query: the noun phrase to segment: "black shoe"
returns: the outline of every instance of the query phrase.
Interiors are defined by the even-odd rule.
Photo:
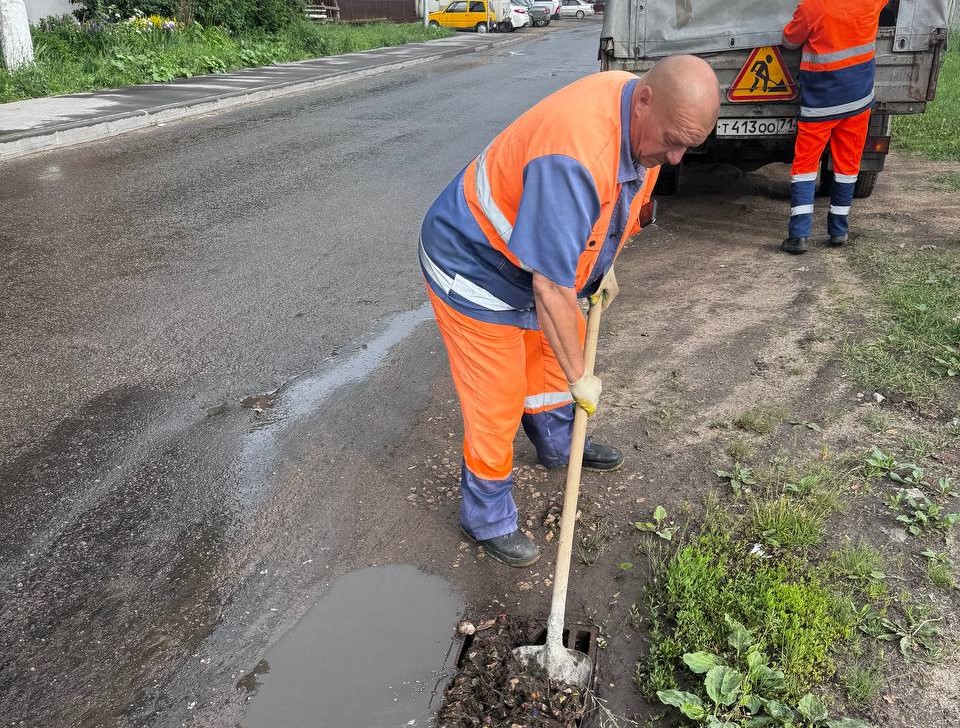
[[[496,560],[507,565],[515,567],[525,567],[531,565],[539,560],[540,554],[539,548],[522,532],[518,529],[508,534],[483,540],[477,539],[461,525],[459,530],[469,539],[481,545],[486,553]]]
[[[831,235],[829,241],[831,246],[841,246],[845,244],[849,241],[849,234],[845,234],[841,235]]]
[[[616,447],[600,444],[588,439],[584,452],[582,467],[585,469],[595,471],[608,472],[617,470],[623,465],[624,457],[621,451]]]
[[[808,238],[788,238],[783,241],[781,245],[782,250],[788,253],[796,255],[807,252],[809,248],[808,243]]]

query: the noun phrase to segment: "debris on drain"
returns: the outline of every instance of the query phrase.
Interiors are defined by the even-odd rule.
[[[541,670],[525,669],[511,651],[516,647],[532,644],[543,627],[528,621],[511,619],[508,615],[502,614],[488,628],[489,619],[479,622],[473,635],[467,639],[457,672],[446,691],[438,717],[438,728],[576,728],[583,717],[588,700],[584,690],[580,687],[552,681]]]

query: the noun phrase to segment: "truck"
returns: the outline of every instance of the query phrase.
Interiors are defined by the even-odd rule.
[[[796,81],[799,77],[800,49],[781,48],[782,31],[797,6],[796,0],[607,0],[600,40],[599,57],[602,70],[619,69],[642,75],[661,57],[677,54],[694,54],[706,60],[714,68],[724,93],[717,125],[704,144],[688,151],[682,164],[727,161],[748,172],[770,163],[792,161],[799,107]],[[889,150],[892,115],[924,113],[927,103],[933,100],[948,38],[951,0],[891,0],[882,12],[876,43],[875,100],[854,197],[867,198],[872,192]],[[655,192],[662,195],[674,194],[680,183],[682,166],[663,165]],[[827,149],[821,159],[817,185],[819,194],[829,194],[834,168]]]

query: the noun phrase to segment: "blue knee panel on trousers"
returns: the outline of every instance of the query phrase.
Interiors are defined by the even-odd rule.
[[[848,233],[848,220],[849,208],[853,201],[855,182],[842,183],[834,180],[831,192],[831,209],[828,215],[828,234],[832,236],[841,236]],[[843,212],[835,212],[835,208],[842,208]]]
[[[569,458],[575,404],[571,403],[554,409],[536,413],[523,415],[521,421],[524,431],[536,449],[539,461],[548,468],[564,466]]]
[[[812,227],[813,209],[815,186],[815,180],[805,180],[791,182],[791,213],[788,226],[788,236],[792,238],[806,238],[810,236]],[[795,212],[798,208],[806,208],[801,212]]]
[[[475,539],[482,540],[508,534],[517,529],[517,509],[512,495],[513,477],[512,472],[506,479],[494,480],[481,478],[470,471],[463,461],[461,473],[461,502],[460,523]]]

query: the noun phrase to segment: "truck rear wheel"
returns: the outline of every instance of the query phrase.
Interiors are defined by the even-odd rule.
[[[876,184],[879,174],[877,169],[872,171],[860,171],[854,189],[854,198],[865,198],[870,197]]]
[[[858,173],[858,177],[854,187],[854,198],[869,198],[873,191],[879,174],[879,170],[874,170],[866,171],[862,170]],[[826,163],[823,161],[816,190],[817,196],[826,197],[830,196],[834,178],[834,171],[826,169]]]
[[[654,194],[667,196],[675,194],[679,186],[681,165],[663,164],[660,169],[656,184],[654,190]]]

